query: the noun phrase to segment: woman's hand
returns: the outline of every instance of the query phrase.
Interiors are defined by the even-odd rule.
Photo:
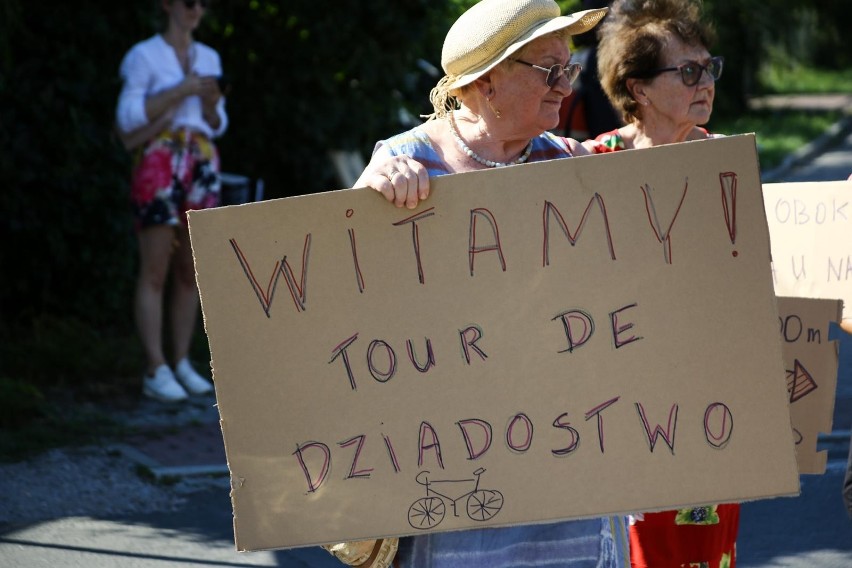
[[[375,156],[352,187],[362,187],[369,186],[380,192],[387,200],[399,207],[415,208],[419,201],[425,200],[428,196],[430,191],[428,174],[426,168],[419,162],[408,156],[389,156],[379,157]]]
[[[179,85],[180,92],[183,97],[192,96],[198,96],[205,100],[212,100],[214,105],[221,95],[218,84],[217,77],[212,75],[204,76],[200,76],[194,73],[189,73]]]
[[[202,103],[202,110],[204,117],[214,130],[219,126],[219,117],[216,111],[216,105],[222,95],[219,89],[217,76],[201,76],[191,73],[185,77],[183,81],[171,88],[145,98],[145,110],[149,123],[157,121],[164,113],[169,112],[173,113],[187,96],[200,96]]]
[[[213,76],[201,77],[200,91],[199,95],[205,108],[214,108],[223,94],[220,89],[217,77]]]
[[[594,153],[594,146],[585,144],[590,141],[585,141],[582,143],[574,139],[568,139],[568,144],[571,151],[574,156],[580,156],[589,155]]]
[[[581,144],[584,149],[588,153],[595,153],[596,149],[603,144],[593,139],[586,139]]]
[[[220,124],[220,118],[217,111],[217,103],[223,95],[220,89],[218,81],[218,77],[210,75],[208,76],[200,76],[193,73],[186,76],[184,80],[179,87],[184,96],[199,96],[202,104],[202,116],[212,129],[216,130]]]

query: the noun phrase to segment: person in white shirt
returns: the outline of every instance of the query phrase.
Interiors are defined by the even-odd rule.
[[[126,148],[134,153],[130,197],[138,243],[140,263],[134,302],[134,314],[147,362],[143,385],[144,395],[165,402],[175,402],[212,391],[214,386],[191,366],[188,355],[197,320],[199,302],[185,211],[218,206],[220,201],[220,167],[218,149],[212,140],[224,133],[228,125],[224,96],[221,88],[222,68],[220,57],[214,49],[194,40],[193,34],[205,13],[208,0],[161,0],[167,20],[165,31],[134,45],[123,58],[120,69],[123,85],[116,108],[116,122],[119,135]],[[164,296],[171,270],[169,310],[172,367],[168,363],[163,342]]]

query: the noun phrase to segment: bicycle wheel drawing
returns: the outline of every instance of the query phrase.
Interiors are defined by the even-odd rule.
[[[485,521],[494,517],[501,510],[503,503],[503,497],[502,493],[496,490],[476,490],[467,498],[467,514],[472,520],[479,521]]]
[[[435,497],[425,497],[419,499],[413,503],[409,509],[408,516],[409,523],[413,528],[420,529],[427,529],[435,527],[443,520],[446,513],[446,508],[442,499]]]

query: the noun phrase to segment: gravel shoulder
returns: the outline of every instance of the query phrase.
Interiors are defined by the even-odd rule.
[[[185,504],[187,494],[211,488],[228,488],[228,477],[181,477],[159,482],[118,441],[98,445],[52,449],[20,462],[0,464],[0,532],[7,532],[18,527],[42,521],[73,516],[90,516],[96,518],[113,518],[131,514],[174,511]],[[139,401],[133,407],[110,412],[110,417],[124,425],[132,433],[173,430],[184,425],[219,420],[214,397],[209,396],[172,406],[145,399]]]

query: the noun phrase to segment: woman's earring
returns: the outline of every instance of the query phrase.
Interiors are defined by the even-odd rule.
[[[501,114],[500,110],[495,108],[492,104],[490,98],[487,98],[486,100],[489,107],[492,112],[498,119],[501,118]]]

